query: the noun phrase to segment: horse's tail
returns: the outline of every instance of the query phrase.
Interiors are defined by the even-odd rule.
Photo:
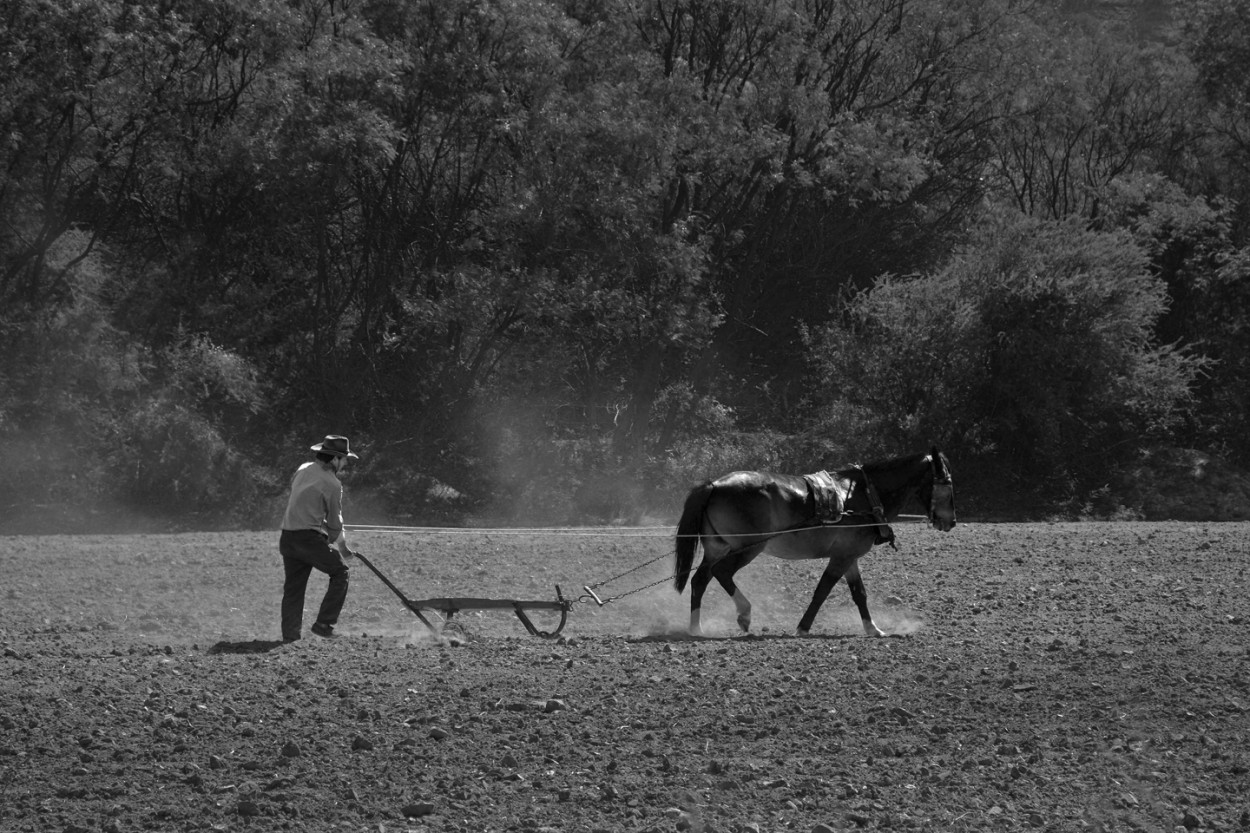
[[[700,540],[699,536],[705,510],[713,490],[712,481],[706,481],[691,490],[686,499],[682,515],[677,526],[675,550],[676,556],[676,568],[675,583],[677,592],[683,592],[693,566],[694,556]]]

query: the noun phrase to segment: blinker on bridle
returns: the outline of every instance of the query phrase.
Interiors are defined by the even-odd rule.
[[[931,523],[936,522],[936,508],[939,492],[945,500],[953,498],[953,484],[948,473],[944,475],[939,473],[938,461],[931,454],[930,464],[933,475],[933,480],[930,500],[928,510],[928,516]]]

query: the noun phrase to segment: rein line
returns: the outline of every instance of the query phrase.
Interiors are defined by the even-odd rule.
[[[507,535],[524,536],[535,535],[579,537],[655,538],[703,538],[701,533],[674,535],[675,526],[624,527],[528,527],[506,528],[430,527],[390,525],[345,524],[344,528],[350,531],[363,533],[380,532],[432,535]],[[773,532],[747,533],[730,537],[763,536],[771,537],[783,534],[821,529],[836,528],[846,529],[871,527],[879,525],[875,522],[851,524],[838,522],[787,528]],[[899,515],[897,520],[920,521],[927,520],[925,515]],[[853,514],[844,512],[844,517]]]
[[[678,535],[673,534],[674,527],[591,527],[505,528],[424,527],[408,526],[354,524],[345,524],[343,528],[355,532],[366,533],[373,532],[436,535],[537,535],[575,537],[697,538],[703,538],[701,533]],[[617,575],[584,586],[587,594],[566,603],[570,605],[593,601],[601,606],[672,580],[678,576],[676,572],[652,582],[610,597],[602,598],[593,590],[614,582],[670,556],[670,552],[665,552]],[[725,537],[750,537],[771,538],[786,534],[825,529],[849,529],[878,527],[879,523],[875,519],[869,523],[823,523],[788,528],[771,532],[730,535]],[[897,519],[912,522],[927,520],[924,515],[898,515]],[[872,513],[844,512],[843,517],[868,514]]]

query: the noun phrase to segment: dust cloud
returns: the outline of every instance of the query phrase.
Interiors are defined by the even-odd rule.
[[[785,561],[762,555],[735,576],[737,586],[752,604],[750,634],[772,636],[795,634],[825,562],[821,561]],[[594,630],[652,639],[689,639],[690,589],[678,595],[669,581],[643,592],[610,602],[596,618]],[[872,576],[864,578],[869,587],[869,605],[875,624],[889,636],[907,636],[919,632],[925,625],[923,618],[892,593],[872,594]],[[813,634],[859,636],[863,631],[858,612],[843,581],[839,583],[819,611],[812,629]],[[725,638],[742,636],[733,602],[716,581],[709,584],[701,605],[701,628],[706,638]]]

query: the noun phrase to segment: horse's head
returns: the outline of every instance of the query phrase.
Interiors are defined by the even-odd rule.
[[[928,458],[932,476],[930,481],[920,489],[920,498],[926,505],[930,522],[938,530],[946,532],[954,528],[956,524],[954,489],[953,480],[949,464],[944,455],[934,446]]]

